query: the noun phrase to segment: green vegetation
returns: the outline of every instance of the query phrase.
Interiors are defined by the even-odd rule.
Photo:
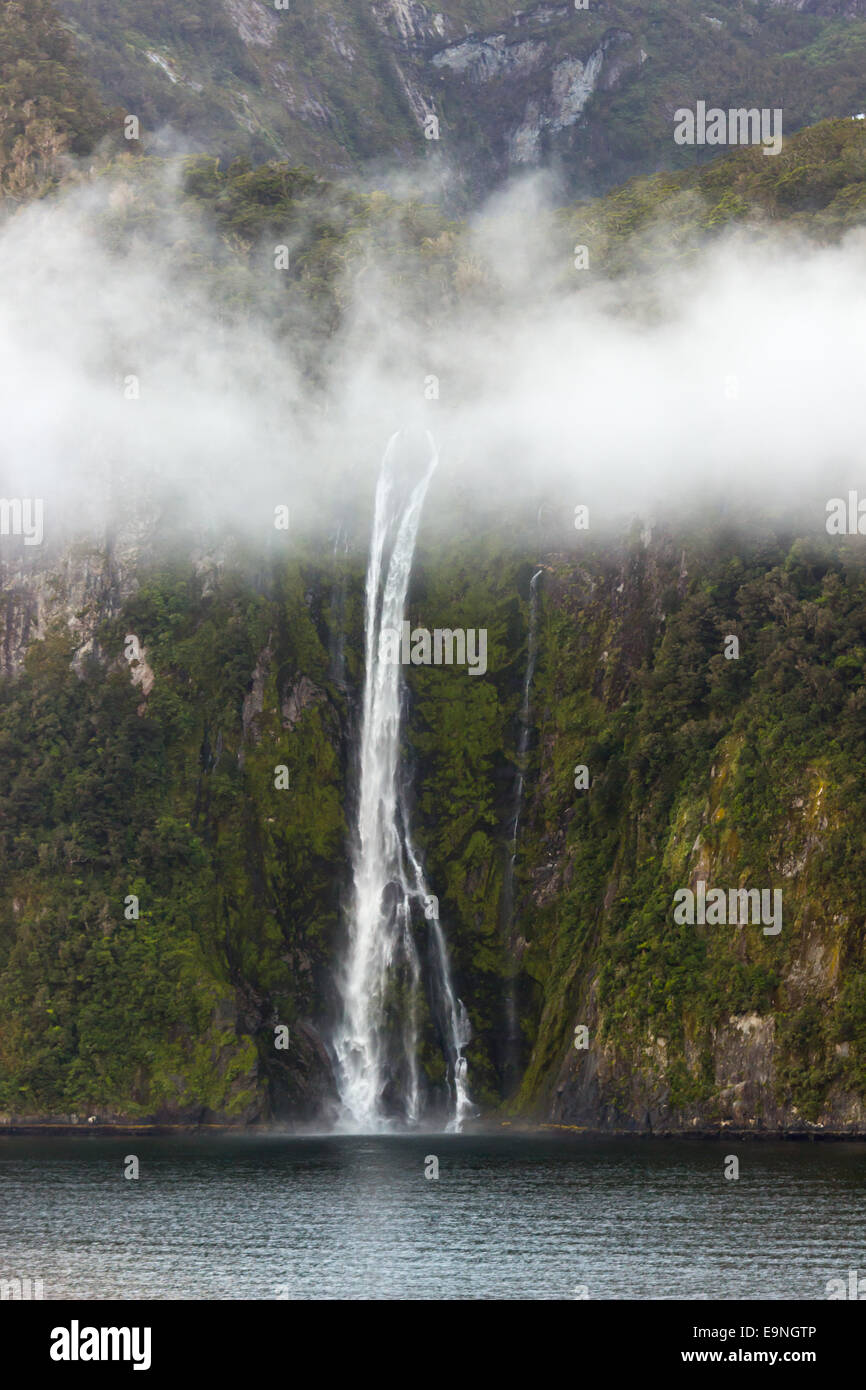
[[[82,69],[71,38],[58,23],[56,12],[49,0],[9,0],[0,11],[0,195],[17,202],[47,189],[59,180],[63,155],[86,155],[110,128],[109,116]]]
[[[414,773],[416,834],[442,908],[458,985],[474,1023],[469,1055],[473,1094],[490,1108],[502,1102],[504,995],[513,982],[523,1033],[525,1080],[511,1108],[548,1114],[576,1023],[587,1021],[610,1063],[600,1103],[633,1118],[649,1092],[659,1057],[668,1113],[719,1114],[724,1031],[733,1016],[773,1020],[776,1105],[812,1120],[866,1097],[866,979],[863,860],[866,566],[857,544],[691,533],[605,551],[532,536],[493,542],[453,527],[448,544],[420,550],[409,603],[414,622],[488,628],[489,676],[446,668],[412,670],[406,752]],[[347,685],[335,679],[328,658],[338,612],[330,570],[298,549],[292,562],[241,554],[207,582],[177,557],[143,560],[133,597],[110,594],[92,650],[76,651],[66,615],[30,646],[23,671],[0,690],[0,1110],[20,1114],[103,1113],[243,1118],[314,1110],[328,1084],[313,1030],[333,1013],[336,937],[347,874],[347,824],[360,667],[362,556],[346,563]],[[228,324],[263,315],[301,361],[312,386],[370,253],[395,292],[431,322],[459,307],[496,304],[497,272],[438,209],[332,183],[293,160],[254,164],[280,143],[257,126],[238,155],[226,92],[258,92],[263,59],[211,5],[69,3],[93,63],[117,55],[119,91],[133,70],[150,78],[123,106],[200,131],[207,151],[173,162],[106,151],[98,171],[124,192],[105,213],[105,242],[123,256],[140,236],[184,289],[198,288]],[[778,160],[748,149],[707,165],[649,176],[551,216],[551,233],[592,247],[592,275],[568,278],[575,297],[595,275],[633,276],[647,261],[686,259],[727,228],[832,241],[866,221],[866,129],[849,119],[821,122],[788,140]],[[48,5],[8,3],[0,19],[0,180],[14,201],[50,191],[66,154],[86,154],[115,123],[92,93]],[[857,87],[839,20],[718,4],[727,37],[705,27],[730,58],[726,101],[746,41],[734,26],[760,22],[758,54],[781,79],[799,73],[803,114],[833,70],[832,106],[849,102]],[[676,927],[671,897],[700,870],[711,882],[784,887],[784,934]],[[544,565],[543,618],[509,952],[502,900],[527,637],[528,584],[536,562]],[[619,160],[647,161],[663,136],[622,88],[594,98],[594,118],[622,101]],[[623,5],[651,58],[628,90],[674,94],[657,60],[667,15]],[[205,41],[214,67],[211,86],[174,83],[142,51],[154,26],[189,69]],[[126,634],[138,634],[155,681],[148,694],[132,682],[123,651]],[[665,7],[684,27],[675,70],[692,73],[695,12]],[[381,130],[335,124],[354,156],[376,149]],[[283,240],[293,246],[289,274],[262,277],[261,262]],[[163,217],[166,184],[177,171],[183,234]],[[289,1024],[293,1046],[275,1060],[273,1026]],[[740,634],[741,660],[724,661],[723,635]],[[575,764],[589,765],[592,791],[574,789]],[[428,1037],[423,1062],[432,1080],[442,1064]],[[3,594],[3,627],[18,622],[12,591]],[[290,791],[274,789],[275,766],[288,767]],[[472,23],[495,22],[487,6],[471,11]],[[844,26],[856,53],[864,26]],[[376,92],[371,65],[357,96]],[[124,916],[131,895],[141,904],[137,921]],[[367,51],[385,62],[381,33]]]
[[[0,1108],[10,1111],[63,1113],[88,1107],[133,1114],[218,1112],[231,1117],[260,1111],[264,1102],[256,1056],[267,1066],[273,1057],[273,1023],[293,1024],[310,1010],[331,952],[345,829],[336,710],[321,684],[294,717],[285,708],[302,670],[314,683],[326,676],[326,659],[303,596],[310,578],[293,566],[275,568],[267,596],[229,574],[214,595],[202,596],[202,582],[175,568],[148,576],[121,616],[103,624],[96,653],[72,669],[70,641],[61,631],[32,646],[22,677],[0,690],[3,886],[0,949]],[[148,697],[131,683],[123,642],[135,632],[157,677]],[[263,712],[243,708],[256,662],[261,672]],[[288,767],[291,791],[275,791],[274,768]],[[129,894],[140,900],[138,921],[124,915]]]
[[[693,536],[686,544],[686,582],[676,536],[616,551],[546,552],[542,625],[514,918],[526,1075],[516,1108],[545,1107],[576,1023],[589,1020],[621,1077],[606,1099],[624,1105],[657,1039],[664,1039],[667,1105],[713,1115],[718,1104],[716,1035],[732,1015],[775,1018],[777,1102],[815,1120],[838,1094],[866,1094],[866,962],[863,931],[866,855],[857,828],[866,812],[866,565],[858,542],[740,541]],[[0,849],[6,869],[0,901],[0,1107],[11,1113],[105,1112],[230,1117],[311,1108],[326,1083],[305,1053],[286,1054],[286,1076],[274,1073],[273,1024],[321,1024],[334,1006],[333,968],[340,899],[346,883],[351,714],[329,671],[333,577],[312,563],[239,562],[208,583],[178,563],[142,575],[138,592],[101,626],[93,653],[75,662],[64,624],[31,646],[22,675],[0,689]],[[521,546],[473,545],[458,534],[446,548],[421,552],[410,598],[412,622],[489,628],[489,676],[473,680],[463,668],[413,668],[407,751],[414,772],[416,832],[447,928],[459,988],[474,1021],[469,1055],[474,1093],[488,1108],[500,1103],[505,989],[512,973],[501,903],[526,647],[530,565]],[[783,888],[784,932],[674,925],[673,892],[700,874],[711,884]],[[349,685],[359,678],[361,555],[348,566]],[[149,695],[131,683],[123,642],[136,632],[155,680]],[[740,635],[740,661],[723,659],[724,634]],[[590,767],[591,791],[574,790],[576,764]],[[275,765],[289,768],[290,791],[274,789]],[[428,1044],[424,1064],[434,1081],[441,1061]],[[123,915],[129,894],[141,902],[138,922]]]
[[[823,243],[833,242],[866,220],[866,122],[847,120],[824,121],[787,139],[779,156],[767,160],[755,147],[739,150],[699,169],[639,178],[601,199],[580,204],[557,215],[564,236],[590,246],[592,270],[611,276],[695,255],[697,249],[722,232],[742,227],[754,241],[766,235],[804,237]]]
[[[523,862],[542,863],[557,844],[556,895],[532,917],[534,929],[525,964],[542,989],[544,1010],[521,1100],[532,1104],[577,1021],[585,1021],[589,981],[597,976],[599,1034],[632,1074],[649,1039],[664,1037],[672,1078],[676,1059],[690,1086],[678,1094],[672,1079],[671,1106],[712,1101],[715,1087],[702,1059],[712,1052],[713,1034],[731,1015],[772,1014],[777,1020],[778,1100],[814,1120],[834,1085],[863,1097],[864,854],[855,829],[863,814],[864,675],[866,570],[859,545],[839,551],[826,541],[766,547],[739,542],[735,559],[715,545],[687,546],[688,590],[676,593],[679,554],[625,557],[591,597],[565,561],[556,566],[554,586],[567,602],[548,604],[537,781],[548,793],[535,803]],[[680,927],[672,921],[673,892],[699,874],[713,886],[773,886],[784,890],[784,926],[780,938],[766,938],[758,928]],[[592,792],[575,792],[570,769],[580,761],[591,768]],[[740,636],[741,660],[727,662],[721,654],[728,631]],[[627,586],[615,619],[611,599],[615,579]]]

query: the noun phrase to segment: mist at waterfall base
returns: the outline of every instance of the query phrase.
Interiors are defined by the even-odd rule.
[[[132,197],[128,181],[103,183],[34,204],[0,229],[0,405],[5,423],[0,475],[4,495],[44,498],[46,546],[80,533],[101,534],[107,516],[135,531],[199,535],[230,527],[259,543],[272,530],[275,505],[289,506],[294,532],[332,546],[337,523],[360,514],[364,536],[384,443],[395,430],[414,425],[435,434],[441,459],[424,514],[427,535],[532,522],[541,504],[566,520],[577,504],[589,505],[596,534],[639,517],[668,524],[693,514],[715,517],[727,499],[776,519],[796,511],[805,523],[823,524],[823,498],[859,485],[861,456],[860,367],[866,346],[866,240],[855,232],[834,248],[741,233],[723,237],[678,266],[654,250],[668,241],[663,223],[634,250],[634,272],[615,281],[583,277],[572,265],[574,237],[531,182],[519,185],[480,211],[463,235],[461,254],[482,287],[424,300],[411,274],[393,275],[370,247],[342,286],[343,324],[330,342],[315,349],[315,381],[294,348],[313,341],[315,305],[296,303],[291,335],[285,336],[286,286],[268,258],[245,272],[250,305],[228,317],[214,301],[213,288],[184,267],[217,259],[215,232],[184,207],[168,179],[160,222],[106,229],[114,210]],[[134,376],[141,395],[128,400],[125,385]]]

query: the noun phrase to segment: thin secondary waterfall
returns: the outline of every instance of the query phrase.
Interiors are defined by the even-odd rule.
[[[365,676],[360,747],[360,781],[353,861],[353,886],[347,955],[342,978],[343,1012],[333,1039],[343,1128],[365,1131],[385,1128],[396,1120],[412,1126],[421,1119],[422,1099],[418,1060],[419,1017],[422,983],[426,984],[433,1020],[444,1053],[450,1096],[449,1129],[459,1129],[472,1107],[467,1091],[465,1049],[470,1033],[466,1011],[455,995],[437,899],[429,892],[421,863],[411,839],[399,759],[405,684],[399,663],[380,660],[380,634],[401,629],[421,512],[437,462],[435,444],[428,434],[429,459],[418,481],[408,484],[398,464],[398,434],[388,444],[378,481],[366,582],[365,627]],[[425,960],[429,977],[422,982],[422,963],[413,932],[413,911],[429,933]]]
[[[514,879],[520,820],[522,812],[525,788],[526,761],[531,730],[531,694],[538,653],[538,615],[539,601],[538,586],[544,570],[539,569],[530,581],[527,659],[520,711],[517,751],[517,766],[509,841],[509,851],[503,883],[502,913],[506,949],[510,955],[513,948],[514,925]],[[519,1074],[520,1032],[518,1024],[513,975],[508,981],[505,995],[506,1023],[505,1089],[509,1090]]]
[[[331,594],[331,623],[329,653],[329,677],[338,685],[343,685],[345,678],[345,615],[347,591],[347,560],[349,548],[349,535],[343,524],[339,523],[336,531],[332,561],[335,575],[335,579]]]

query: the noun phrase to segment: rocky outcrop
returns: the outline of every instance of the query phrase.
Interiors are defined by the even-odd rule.
[[[281,702],[281,711],[284,728],[294,729],[304,710],[314,705],[324,698],[324,693],[305,675],[300,675],[293,684]]]
[[[246,45],[269,48],[274,42],[279,29],[279,19],[272,9],[267,8],[256,0],[224,0],[224,4],[239,35]]]
[[[134,572],[137,550],[126,551],[103,547],[80,546],[70,548],[60,556],[41,556],[38,560],[0,563],[0,675],[8,678],[16,675],[32,642],[44,638],[48,631],[59,627],[69,634],[76,663],[92,651],[96,629],[108,617],[115,613],[134,590],[138,582]],[[142,667],[137,676],[137,682],[149,681]]]
[[[257,742],[260,736],[257,722],[264,709],[264,697],[265,685],[270,669],[272,653],[269,639],[268,645],[259,653],[248,693],[245,697],[242,710],[242,723],[244,740],[251,738]]]
[[[833,1088],[820,1112],[808,1119],[798,1106],[779,1101],[775,1017],[753,1014],[733,1015],[712,1031],[712,1080],[706,1098],[700,1104],[684,1105],[672,1102],[669,1047],[666,1038],[651,1036],[634,1055],[625,1055],[611,1044],[595,1041],[598,1016],[590,1004],[581,1016],[590,1019],[590,1046],[584,1051],[573,1047],[558,1072],[548,1117],[555,1123],[598,1131],[669,1134],[732,1132],[762,1135],[866,1135],[866,1100],[842,1087]],[[697,1068],[698,1056],[691,1057]]]
[[[548,54],[547,46],[544,41],[535,40],[519,41],[509,44],[505,33],[485,38],[473,38],[461,41],[437,52],[431,60],[434,68],[467,78],[471,82],[480,83],[503,77],[525,77],[537,70]]]

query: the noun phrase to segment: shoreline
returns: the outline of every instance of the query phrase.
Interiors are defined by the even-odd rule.
[[[442,1130],[424,1129],[358,1135],[310,1126],[289,1126],[278,1122],[244,1123],[217,1122],[119,1121],[97,1123],[51,1120],[23,1120],[0,1121],[0,1138],[153,1137],[172,1137],[205,1135],[230,1137],[251,1136],[293,1139],[368,1138],[386,1137],[489,1138],[508,1132],[523,1137],[568,1136],[596,1140],[684,1141],[725,1141],[866,1143],[866,1130],[833,1130],[822,1127],[792,1130],[771,1130],[721,1124],[681,1129],[616,1129],[560,1124],[551,1122],[501,1121],[467,1126],[459,1136]]]

